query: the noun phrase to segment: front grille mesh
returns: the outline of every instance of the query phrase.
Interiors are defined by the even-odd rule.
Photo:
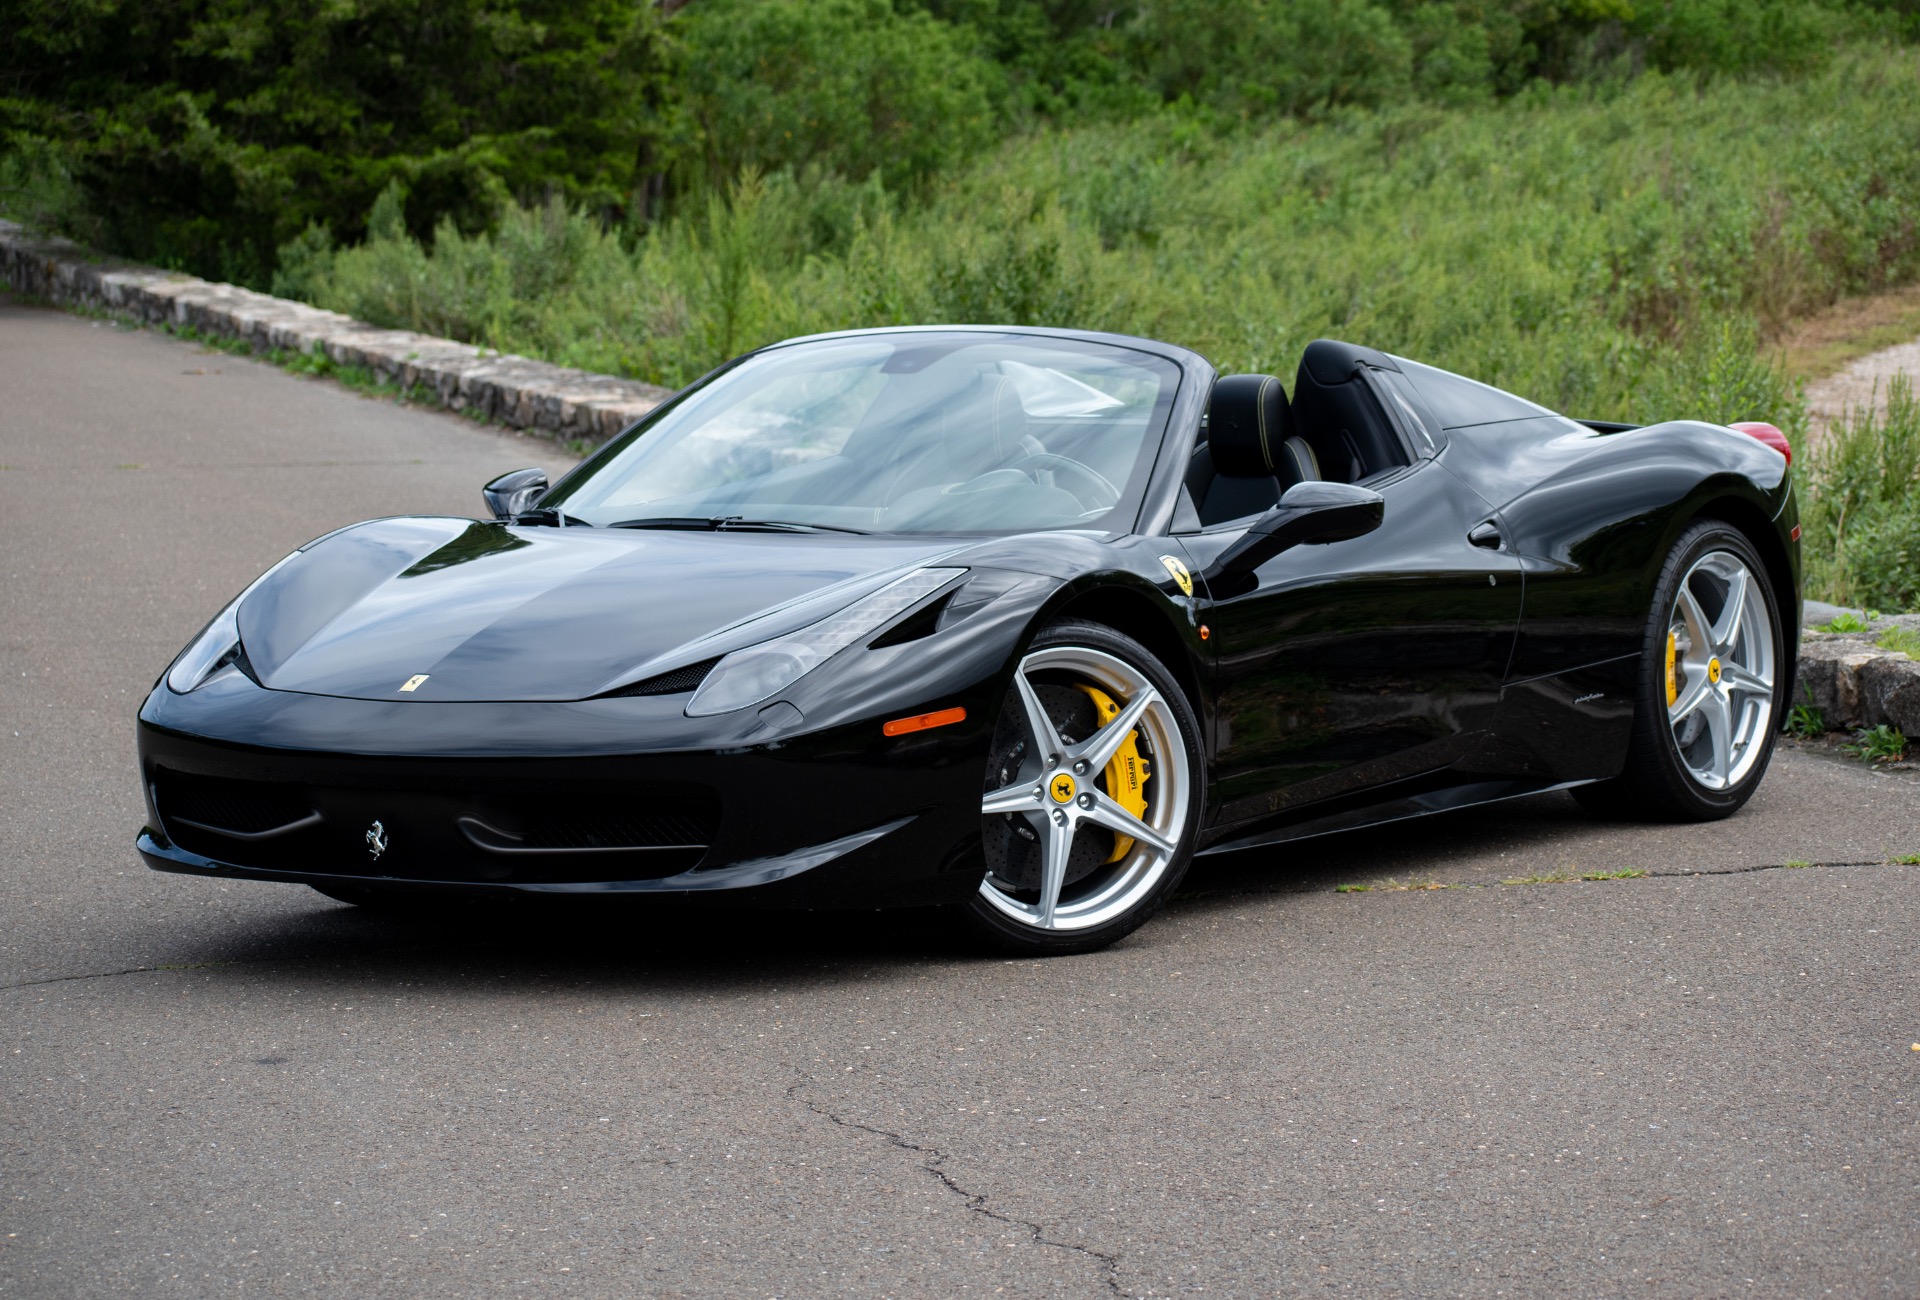
[[[296,789],[268,783],[206,778],[168,773],[158,784],[157,801],[163,818],[178,819],[243,834],[258,834],[288,825],[310,815],[313,807]]]
[[[489,777],[474,782],[432,772],[417,782],[391,786],[276,783],[188,774],[161,767],[151,771],[154,800],[165,835],[184,849],[233,865],[283,871],[475,882],[637,880],[669,876],[696,867],[718,835],[722,809],[718,792],[704,785],[676,782],[536,779],[517,783]],[[373,852],[375,822],[381,850]]]

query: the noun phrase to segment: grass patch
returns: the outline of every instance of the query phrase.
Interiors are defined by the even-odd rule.
[[[1889,383],[1885,416],[1869,407],[1851,410],[1807,456],[1802,482],[1808,490],[1802,516],[1808,592],[1844,605],[1902,610],[1920,608],[1920,405],[1909,377],[1897,376]],[[1828,630],[1866,631],[1866,626],[1849,615],[1844,629],[1837,618]]]
[[[1878,643],[1881,647],[1905,654],[1914,659],[1920,659],[1920,630],[1897,626],[1886,629],[1878,638]]]
[[[1811,867],[1815,864],[1808,860],[1796,859],[1788,859],[1782,864],[1784,868],[1791,869],[1802,869]]]
[[[1370,892],[1374,887],[1366,884],[1343,884],[1335,887],[1335,892],[1344,893]]]
[[[1892,859],[1892,863],[1898,865],[1920,865],[1920,853],[1916,853],[1897,856]]]
[[[1855,743],[1842,747],[1849,753],[1869,763],[1889,763],[1904,760],[1908,740],[1901,731],[1886,724],[1882,724],[1856,733]]]
[[[1827,633],[1850,634],[1864,633],[1870,630],[1870,624],[1852,611],[1844,611],[1825,624],[1816,626],[1813,630]]]
[[[1422,880],[1411,879],[1402,881],[1394,877],[1389,877],[1375,884],[1374,888],[1381,891],[1394,892],[1425,891],[1446,890],[1449,886],[1438,881],[1430,875]]]
[[[1570,883],[1576,877],[1566,872],[1549,872],[1501,880],[1501,884],[1513,886],[1552,883]]]
[[[1629,879],[1646,878],[1650,874],[1645,870],[1634,866],[1610,871],[1598,871],[1582,873],[1578,878],[1582,881],[1594,882]]]
[[[1788,714],[1787,731],[1794,737],[1805,740],[1813,739],[1825,734],[1827,728],[1823,710],[1807,702],[1793,705]]]

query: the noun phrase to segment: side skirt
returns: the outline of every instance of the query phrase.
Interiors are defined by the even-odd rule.
[[[1564,789],[1591,783],[1594,778],[1574,780],[1492,780],[1452,786],[1360,808],[1354,808],[1286,826],[1259,830],[1244,836],[1224,839],[1199,850],[1196,857],[1223,853],[1254,847],[1294,841]]]

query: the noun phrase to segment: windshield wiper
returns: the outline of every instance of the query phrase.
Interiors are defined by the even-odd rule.
[[[865,535],[865,530],[832,525],[801,523],[789,521],[749,519],[743,516],[725,516],[699,517],[685,516],[646,518],[621,521],[605,526],[611,528],[652,529],[697,531],[744,531],[790,533],[821,533],[826,532]]]

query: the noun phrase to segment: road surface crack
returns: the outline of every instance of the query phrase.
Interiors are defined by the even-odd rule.
[[[201,969],[233,965],[234,960],[204,962],[159,964],[108,971],[76,973],[21,981],[16,983],[0,985],[0,992],[10,991],[49,984],[112,978],[137,974]]]
[[[942,1166],[949,1157],[947,1152],[915,1142],[897,1133],[841,1116],[797,1095],[804,1081],[787,1088],[787,1098],[837,1126],[880,1137],[895,1147],[920,1157],[919,1167],[949,1191],[963,1200],[965,1209],[1002,1224],[1027,1232],[1035,1244],[1076,1253],[1101,1264],[1103,1284],[1110,1294],[1120,1296],[1129,1294],[1118,1282],[1118,1256],[1049,1237],[1041,1224],[1007,1215],[989,1206],[987,1194],[970,1191],[959,1184]]]

